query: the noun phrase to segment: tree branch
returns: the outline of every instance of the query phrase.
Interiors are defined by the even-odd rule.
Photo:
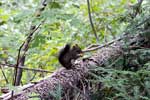
[[[42,72],[49,73],[53,73],[53,71],[49,71],[41,69],[30,68],[18,66],[18,69],[28,70],[29,71]],[[15,68],[16,65],[6,64],[0,64],[0,66],[7,66],[13,68]]]
[[[98,43],[99,41],[99,39],[96,32],[92,19],[91,15],[90,4],[89,0],[87,0],[87,4],[89,17],[90,23],[94,34],[97,41]]]
[[[29,47],[29,45],[33,35],[39,28],[42,24],[43,23],[45,22],[43,20],[39,25],[30,32],[26,39],[22,44],[19,49],[18,55],[17,62],[15,69],[15,70],[14,85],[16,86],[20,84],[21,79],[22,75],[22,69],[18,69],[19,66],[24,66],[25,57],[25,53],[26,53]],[[19,55],[21,54],[21,50],[23,49],[23,55]]]

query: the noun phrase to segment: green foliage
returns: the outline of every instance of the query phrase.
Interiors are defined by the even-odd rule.
[[[119,59],[119,58],[114,62],[111,64],[105,65],[105,68],[99,67],[93,70],[97,71],[89,74],[93,76],[91,82],[92,83],[95,85],[92,87],[93,95],[92,93],[92,98],[97,98],[92,100],[100,100],[98,99],[105,100],[149,100],[150,98],[150,93],[149,95],[150,88],[148,84],[150,84],[150,78],[149,80],[150,74],[149,66],[150,68],[149,60],[149,56],[150,56],[149,52],[150,50],[148,49],[141,49],[139,50],[130,51],[128,58],[125,58],[129,60],[128,61],[127,63],[133,63],[137,65],[138,66],[134,66],[139,68],[138,71],[133,70],[127,71],[122,71],[122,69],[123,63],[122,59]],[[142,31],[149,30],[149,17],[150,13],[149,6],[149,1],[145,1],[142,6],[141,8],[142,12],[133,18],[128,18],[128,16],[125,18],[127,18],[126,22],[131,21],[125,30],[125,32],[127,32],[131,34],[141,33],[143,35],[144,32]],[[96,85],[100,85],[102,87],[99,89],[97,89]],[[130,15],[130,9],[127,13],[127,15]],[[149,36],[149,32],[148,31],[145,35]],[[129,67],[134,67],[133,65]],[[117,66],[115,65],[116,63],[117,65]],[[144,26],[147,25],[146,27]],[[121,67],[120,65],[121,63]]]
[[[139,13],[138,11],[136,18],[135,16],[133,20],[131,20],[131,22],[126,29],[126,32],[129,33],[134,33],[134,34],[143,32],[143,29],[147,30],[145,28],[146,24],[149,24],[150,22],[150,6],[149,8],[150,1],[148,0],[146,0],[140,7],[138,4],[131,6],[132,10],[129,10],[128,14],[131,15],[132,15],[130,11],[132,11],[133,15],[137,10],[138,9],[139,9]]]
[[[95,78],[95,80],[91,80],[91,82],[95,82],[95,84],[101,82],[103,87],[101,90],[97,90],[92,96],[96,96],[97,100],[101,98],[103,100],[110,100],[114,99],[121,100],[140,100],[138,99],[146,100],[150,99],[150,93],[149,95],[150,88],[148,84],[150,84],[150,80],[149,79],[150,75],[150,71],[148,70],[140,70],[136,72],[127,71],[123,71],[119,70],[109,69],[100,68],[96,71],[100,71],[102,73],[100,74],[105,73],[105,75],[101,77],[96,75],[97,74],[90,74],[93,75]],[[102,95],[96,95],[94,94],[98,94],[97,93]]]

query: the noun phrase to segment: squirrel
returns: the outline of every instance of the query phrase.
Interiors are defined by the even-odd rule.
[[[70,44],[66,44],[64,48],[60,50],[58,58],[60,64],[67,69],[71,69],[73,67],[72,60],[76,60],[77,58],[81,57],[83,53],[81,49],[78,45],[74,45],[72,48]]]

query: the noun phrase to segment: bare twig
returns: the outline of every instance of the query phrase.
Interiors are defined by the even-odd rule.
[[[29,70],[29,71],[42,72],[49,73],[53,73],[53,71],[49,71],[40,69],[30,68],[18,66],[19,69]],[[11,65],[7,64],[0,64],[0,65],[5,66],[12,67],[10,68],[15,68],[16,65],[12,65],[10,64]]]
[[[0,68],[3,75],[7,84],[9,83],[7,78],[0,64]]]
[[[98,43],[99,41],[99,39],[96,32],[92,19],[91,15],[90,4],[89,0],[87,0],[87,4],[89,17],[90,23],[94,34],[97,41]]]
[[[89,45],[86,49],[89,49],[94,47],[101,46],[97,44],[93,44]]]
[[[83,50],[83,52],[87,52],[97,50],[107,46],[113,44],[114,42],[122,40],[124,37],[120,37],[120,38],[114,40],[105,44],[101,46],[99,46],[89,49]]]
[[[35,77],[37,73],[35,71],[34,74],[32,78],[31,77],[29,81],[31,82]]]
[[[21,69],[19,74],[18,71],[19,73],[18,66],[20,66],[20,63],[22,67],[24,64],[25,57],[25,53],[26,53],[29,47],[29,44],[31,40],[33,35],[39,28],[44,22],[43,20],[39,25],[30,32],[26,39],[22,44],[19,49],[18,55],[17,62],[15,69],[14,85],[19,85],[22,74],[22,73]],[[24,52],[22,56],[21,57],[21,52],[22,48]],[[16,77],[19,76],[18,78]]]

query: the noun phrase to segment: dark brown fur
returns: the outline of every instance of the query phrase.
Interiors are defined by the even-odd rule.
[[[77,45],[76,45],[72,47],[71,48],[70,44],[66,44],[64,48],[61,50],[60,50],[59,54],[58,59],[61,65],[67,69],[71,69],[73,65],[72,62],[72,60],[75,60],[81,56],[82,52],[81,48]]]

